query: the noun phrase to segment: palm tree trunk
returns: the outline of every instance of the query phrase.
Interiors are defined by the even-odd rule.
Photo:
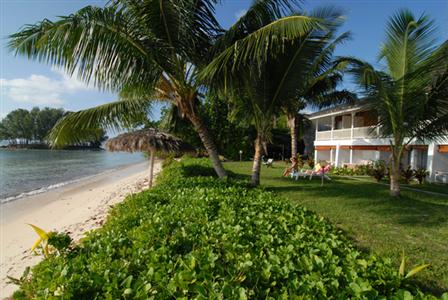
[[[251,182],[253,186],[258,186],[260,183],[261,160],[262,154],[262,138],[258,135],[255,141],[255,152],[253,162],[252,173]]]
[[[390,179],[390,195],[393,197],[400,197],[400,193],[399,178],[400,178],[399,171],[398,172],[395,170],[391,170]]]
[[[390,171],[390,196],[397,198],[400,197],[401,192],[399,182],[401,175],[400,165],[401,161],[401,155],[399,155],[400,151],[395,149],[392,149],[392,163]]]
[[[297,157],[298,150],[297,146],[298,130],[296,119],[296,116],[293,114],[288,114],[287,117],[287,123],[290,130],[291,142],[291,157]]]
[[[149,183],[149,187],[152,187],[153,181],[153,176],[154,160],[154,155],[155,157],[154,151],[151,151],[150,154],[150,172]]]
[[[188,119],[189,118],[198,134],[203,144],[206,149],[213,166],[213,167],[219,178],[226,178],[227,174],[221,163],[217,149],[217,148],[208,130],[208,129],[199,117],[187,115]]]

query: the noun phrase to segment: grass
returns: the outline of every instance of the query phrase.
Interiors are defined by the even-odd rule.
[[[398,268],[403,250],[408,258],[408,267],[418,264],[429,263],[431,267],[415,276],[417,282],[423,289],[439,294],[448,290],[448,197],[404,190],[400,199],[392,199],[388,193],[388,187],[367,181],[365,182],[334,176],[332,181],[326,181],[324,187],[320,187],[320,180],[300,179],[296,181],[282,177],[283,165],[272,168],[262,167],[261,184],[296,203],[316,212],[325,217],[344,231],[355,243],[360,249],[391,258]],[[247,177],[250,173],[251,162],[226,162],[225,167],[237,174]]]
[[[428,183],[426,182],[422,184],[417,184],[419,183],[414,180],[413,180],[408,184],[406,184],[402,183],[401,186],[405,188],[409,188],[423,191],[441,194],[446,194],[448,197],[448,185],[446,184],[434,183]],[[356,176],[340,176],[343,177],[349,177],[360,180],[371,182],[376,182],[374,178],[370,176],[360,176],[354,175]],[[389,183],[388,179],[384,179],[380,182],[384,184],[385,184]]]

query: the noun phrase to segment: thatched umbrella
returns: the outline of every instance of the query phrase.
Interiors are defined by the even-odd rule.
[[[149,128],[132,132],[121,134],[114,138],[109,139],[106,143],[106,149],[110,151],[124,151],[133,153],[134,152],[150,152],[150,172],[149,185],[152,186],[154,161],[155,152],[164,152],[180,154],[186,152],[193,152],[194,148],[180,139],[172,135],[153,128]]]

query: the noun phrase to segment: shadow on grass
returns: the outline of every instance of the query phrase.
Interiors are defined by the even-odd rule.
[[[357,182],[348,182],[344,180],[333,179],[332,181],[326,181],[322,187],[319,179],[292,181],[287,178],[280,178],[276,180],[280,185],[275,186],[269,185],[268,189],[277,193],[285,194],[292,199],[301,202],[301,193],[306,192],[307,201],[332,201],[336,204],[340,204],[347,208],[350,207],[360,209],[397,223],[405,225],[436,226],[448,223],[448,201],[444,200],[433,200],[434,196],[422,194],[417,192],[403,191],[402,196],[398,199],[390,197],[387,187],[373,183]]]

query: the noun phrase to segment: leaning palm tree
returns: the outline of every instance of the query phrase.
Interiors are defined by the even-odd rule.
[[[220,56],[214,60],[215,64],[207,66],[201,75],[206,77],[232,98],[237,103],[236,107],[244,112],[245,118],[251,119],[257,131],[257,135],[254,144],[254,155],[251,180],[253,185],[258,185],[260,181],[261,159],[264,146],[270,139],[273,122],[273,118],[281,112],[282,108],[286,106],[286,102],[306,92],[310,93],[313,76],[324,77],[331,72],[326,70],[319,73],[320,69],[313,65],[319,60],[325,60],[326,56],[320,58],[322,52],[328,45],[331,36],[343,21],[342,14],[338,9],[329,7],[317,10],[308,16],[297,12],[290,17],[296,16],[309,17],[321,20],[321,26],[311,28],[295,39],[283,43],[281,55],[268,55],[259,63],[259,59],[247,60],[243,63],[234,60],[233,55]],[[306,80],[307,91],[300,91],[301,83]],[[275,22],[275,19],[260,20],[259,28],[263,26],[262,21],[270,23]],[[252,26],[257,26],[257,20],[253,20]]]
[[[377,70],[368,63],[352,58],[351,63],[352,67],[350,71],[361,86],[365,88],[366,100],[371,102],[372,108],[378,112],[380,133],[383,137],[389,138],[391,151],[390,176],[390,194],[394,197],[400,196],[400,188],[399,183],[402,158],[407,144],[416,139],[436,139],[448,131],[447,121],[448,101],[447,97],[448,83],[447,77],[448,59],[448,41],[437,46],[434,37],[434,23],[426,14],[417,18],[408,10],[399,10],[388,22],[386,32],[386,38],[379,54],[379,61],[384,64],[383,70]]]
[[[199,71],[212,65],[223,56],[232,55],[238,63],[250,57],[264,58],[268,53],[278,53],[285,41],[301,35],[318,21],[308,17],[276,18],[285,11],[290,11],[298,4],[299,0],[257,0],[243,17],[227,31],[223,30],[215,18],[214,7],[219,0],[142,0],[136,1],[112,0],[103,8],[88,6],[69,16],[61,17],[55,22],[47,20],[26,27],[18,33],[12,35],[9,46],[18,53],[63,68],[72,76],[75,72],[84,81],[91,82],[99,88],[119,93],[120,100],[75,113],[60,121],[49,136],[55,145],[76,141],[87,128],[99,126],[108,129],[115,129],[127,126],[144,115],[153,100],[168,101],[177,107],[182,115],[191,122],[207,151],[218,176],[225,177],[226,173],[221,164],[214,141],[200,114],[202,94],[208,90],[198,78]],[[266,19],[276,15],[275,23],[266,23],[254,30],[250,30],[253,18]]]

